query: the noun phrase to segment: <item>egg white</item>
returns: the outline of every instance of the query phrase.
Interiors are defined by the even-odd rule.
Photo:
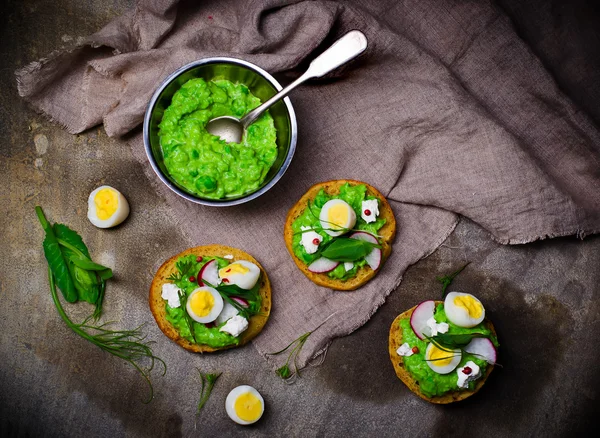
[[[254,263],[244,260],[240,260],[231,264],[239,264],[249,269],[249,271],[245,273],[226,273],[227,266],[219,270],[219,275],[224,284],[229,285],[234,284],[243,289],[250,290],[256,285],[260,275],[260,269]]]
[[[440,361],[425,360],[430,369],[439,374],[447,374],[453,371],[459,364],[461,360],[462,354],[460,349],[456,349],[447,352],[447,356],[452,356],[452,359],[450,363],[446,365],[440,365]],[[429,359],[431,349],[434,347],[434,343],[429,343],[425,353],[425,359]]]
[[[229,417],[235,422],[242,425],[247,425],[252,424],[259,420],[262,416],[264,412],[264,400],[260,393],[256,389],[251,386],[247,385],[241,385],[231,390],[226,399],[225,405],[226,411]],[[235,410],[235,402],[239,396],[246,393],[250,393],[260,400],[261,405],[261,409],[260,414],[256,420],[252,421],[247,421],[240,418],[237,414]]]
[[[444,303],[444,309],[449,321],[460,327],[471,328],[481,323],[485,317],[485,309],[482,304],[481,301],[472,295],[467,293],[455,292],[451,292],[447,294]],[[458,306],[454,303],[454,299],[461,296],[468,296],[472,298],[481,305],[482,311],[480,318],[474,318],[470,316],[468,311],[462,307]]]
[[[99,187],[90,193],[88,200],[88,212],[87,214],[88,218],[93,225],[99,228],[109,228],[117,225],[123,222],[128,217],[130,210],[128,202],[124,196],[119,191],[112,187],[105,185]],[[98,218],[97,209],[95,202],[95,197],[101,189],[108,189],[115,193],[118,201],[116,211],[108,218],[103,220],[103,219]]]
[[[332,199],[324,204],[319,215],[320,223],[326,233],[334,237],[342,235],[352,229],[356,223],[356,213],[350,205],[341,199]],[[348,215],[346,222],[342,224],[332,224],[328,219],[330,208],[341,204],[347,211]],[[343,229],[336,231],[339,228]]]
[[[187,312],[192,319],[197,322],[202,323],[209,323],[215,321],[219,315],[223,311],[224,302],[221,296],[217,290],[211,287],[204,286],[196,289],[189,295],[186,305]],[[212,296],[214,300],[213,306],[210,311],[206,316],[202,316],[196,315],[193,311],[191,307],[191,301],[193,296],[201,291],[205,291],[209,292]]]

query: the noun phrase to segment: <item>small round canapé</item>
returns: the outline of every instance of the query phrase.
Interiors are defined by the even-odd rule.
[[[381,268],[386,259],[390,256],[392,249],[392,243],[396,234],[396,222],[393,211],[385,197],[374,187],[364,182],[352,180],[334,180],[316,184],[309,189],[288,212],[284,228],[284,239],[288,250],[292,258],[300,270],[312,281],[318,285],[341,291],[349,291],[357,289],[372,279]],[[382,245],[382,260],[378,269],[374,270],[367,266],[361,267],[358,271],[356,276],[345,281],[331,278],[325,273],[315,273],[308,270],[308,266],[294,254],[292,243],[294,232],[291,226],[297,218],[302,215],[307,207],[309,201],[313,201],[322,188],[326,193],[333,196],[339,194],[341,187],[347,183],[351,185],[365,185],[367,189],[367,195],[379,198],[379,218],[385,219],[386,223],[378,232]]]
[[[394,319],[391,325],[389,335],[389,353],[391,361],[397,376],[410,390],[423,399],[434,404],[447,404],[463,400],[473,395],[481,389],[494,367],[493,365],[488,365],[485,372],[482,377],[477,380],[474,390],[459,390],[449,392],[440,396],[429,397],[421,392],[419,384],[404,366],[403,357],[397,354],[398,348],[404,343],[400,324],[400,320],[406,318],[410,318],[413,312],[417,306],[414,307],[404,312]],[[496,335],[495,328],[489,320],[484,319],[486,326],[495,337]],[[444,302],[441,301],[435,301],[436,305]]]
[[[150,288],[149,303],[152,313],[159,327],[165,335],[187,350],[200,353],[217,351],[242,346],[258,335],[265,325],[269,317],[271,306],[271,284],[264,269],[257,260],[244,251],[231,247],[215,244],[188,249],[170,258],[160,267],[155,275]],[[177,272],[176,263],[179,258],[188,255],[193,255],[198,257],[215,256],[221,257],[233,256],[232,261],[246,260],[255,264],[261,271],[259,292],[262,299],[261,309],[260,313],[250,318],[248,327],[240,336],[240,344],[216,348],[205,345],[193,343],[181,337],[178,331],[167,321],[166,316],[165,300],[161,297],[163,284],[171,282],[167,278]]]

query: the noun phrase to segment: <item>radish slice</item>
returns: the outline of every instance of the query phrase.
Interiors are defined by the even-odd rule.
[[[218,273],[218,266],[217,261],[214,259],[206,263],[201,269],[197,277],[199,286],[203,286],[205,284],[201,281],[204,280],[212,286],[216,286],[220,284],[220,281]]]
[[[382,250],[378,248],[374,248],[371,252],[365,256],[365,260],[370,267],[374,270],[378,269],[381,263],[382,255]],[[360,231],[354,233],[349,237],[353,239],[361,240],[369,242],[376,245],[379,243],[376,237],[369,233]]]
[[[474,355],[481,359],[485,360],[490,364],[495,364],[497,360],[497,351],[490,339],[486,338],[474,338],[464,349],[465,351]]]
[[[240,297],[231,297],[231,299],[241,305],[241,306],[246,308],[249,307],[249,302],[244,299]]]
[[[362,231],[358,231],[349,236],[350,238],[360,240],[366,241],[372,243],[376,245],[379,243],[376,237],[371,234],[367,232]]]
[[[426,336],[431,336],[431,328],[427,325],[427,321],[434,315],[435,307],[435,303],[432,299],[421,303],[416,307],[411,316],[410,323],[413,330],[416,335],[419,339],[424,340]]]
[[[339,262],[328,259],[324,257],[321,257],[311,263],[308,267],[308,271],[315,273],[324,273],[329,272],[336,268],[339,264]]]

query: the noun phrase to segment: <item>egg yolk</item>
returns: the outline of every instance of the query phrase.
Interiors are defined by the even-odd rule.
[[[348,211],[346,205],[342,204],[336,204],[332,205],[328,212],[328,222],[335,225],[339,228],[343,228],[344,225],[348,222],[349,216]]]
[[[452,361],[455,352],[450,351],[446,351],[439,348],[435,345],[432,344],[431,348],[429,350],[429,356],[426,360],[433,361],[432,364],[439,367],[449,365]]]
[[[96,213],[97,217],[101,220],[105,220],[109,218],[116,212],[118,205],[118,195],[113,190],[106,188],[99,190],[94,198],[94,202],[96,207]]]
[[[221,278],[225,278],[234,274],[245,274],[247,273],[251,270],[239,263],[234,263],[222,269],[219,271],[219,275]]]
[[[458,296],[454,298],[454,304],[458,307],[465,309],[471,318],[480,318],[482,314],[483,309],[482,305],[471,296]]]
[[[260,400],[253,394],[249,392],[240,395],[235,401],[234,406],[235,411],[239,418],[245,421],[251,422],[256,420],[260,417],[262,405]]]
[[[208,315],[212,309],[214,305],[214,297],[210,292],[206,291],[200,291],[192,295],[190,299],[190,307],[193,313],[199,317],[203,317]]]

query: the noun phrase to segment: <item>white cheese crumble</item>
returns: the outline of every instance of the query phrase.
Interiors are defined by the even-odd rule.
[[[235,315],[227,321],[225,325],[221,327],[219,331],[228,333],[235,337],[239,336],[240,334],[248,328],[248,320],[239,315]]]
[[[234,256],[230,254],[226,255],[223,258],[230,260],[233,260],[234,258]]]
[[[379,214],[378,203],[378,199],[368,200],[362,201],[361,217],[365,222],[370,223],[375,222],[376,218]],[[369,210],[370,214],[366,215],[364,211]]]
[[[300,244],[304,247],[307,254],[314,254],[317,250],[319,245],[323,239],[323,237],[314,231],[306,231],[312,229],[307,226],[302,226],[301,229],[303,231],[301,240]],[[317,239],[319,243],[314,245],[314,239]]]
[[[477,379],[481,376],[480,367],[472,361],[468,361],[464,367],[458,368],[457,372],[458,376],[457,386],[464,389],[468,388],[468,383]],[[464,369],[468,367],[471,369],[471,373],[467,374],[464,373]]]
[[[405,357],[412,356],[413,354],[412,348],[410,347],[408,343],[403,343],[397,350],[397,354]]]
[[[350,271],[354,267],[354,263],[352,262],[344,262],[344,267],[346,271]]]
[[[168,304],[171,308],[175,308],[180,307],[181,303],[180,302],[179,293],[180,289],[176,285],[172,283],[163,284],[162,290],[161,297],[168,302]]]
[[[427,325],[431,330],[431,336],[435,336],[439,333],[445,333],[449,330],[449,325],[446,323],[439,323],[439,325],[433,316],[427,320]]]
[[[215,321],[216,325],[220,325],[239,313],[239,311],[232,305],[228,302],[224,300],[224,305],[222,310],[220,314],[218,316]]]

